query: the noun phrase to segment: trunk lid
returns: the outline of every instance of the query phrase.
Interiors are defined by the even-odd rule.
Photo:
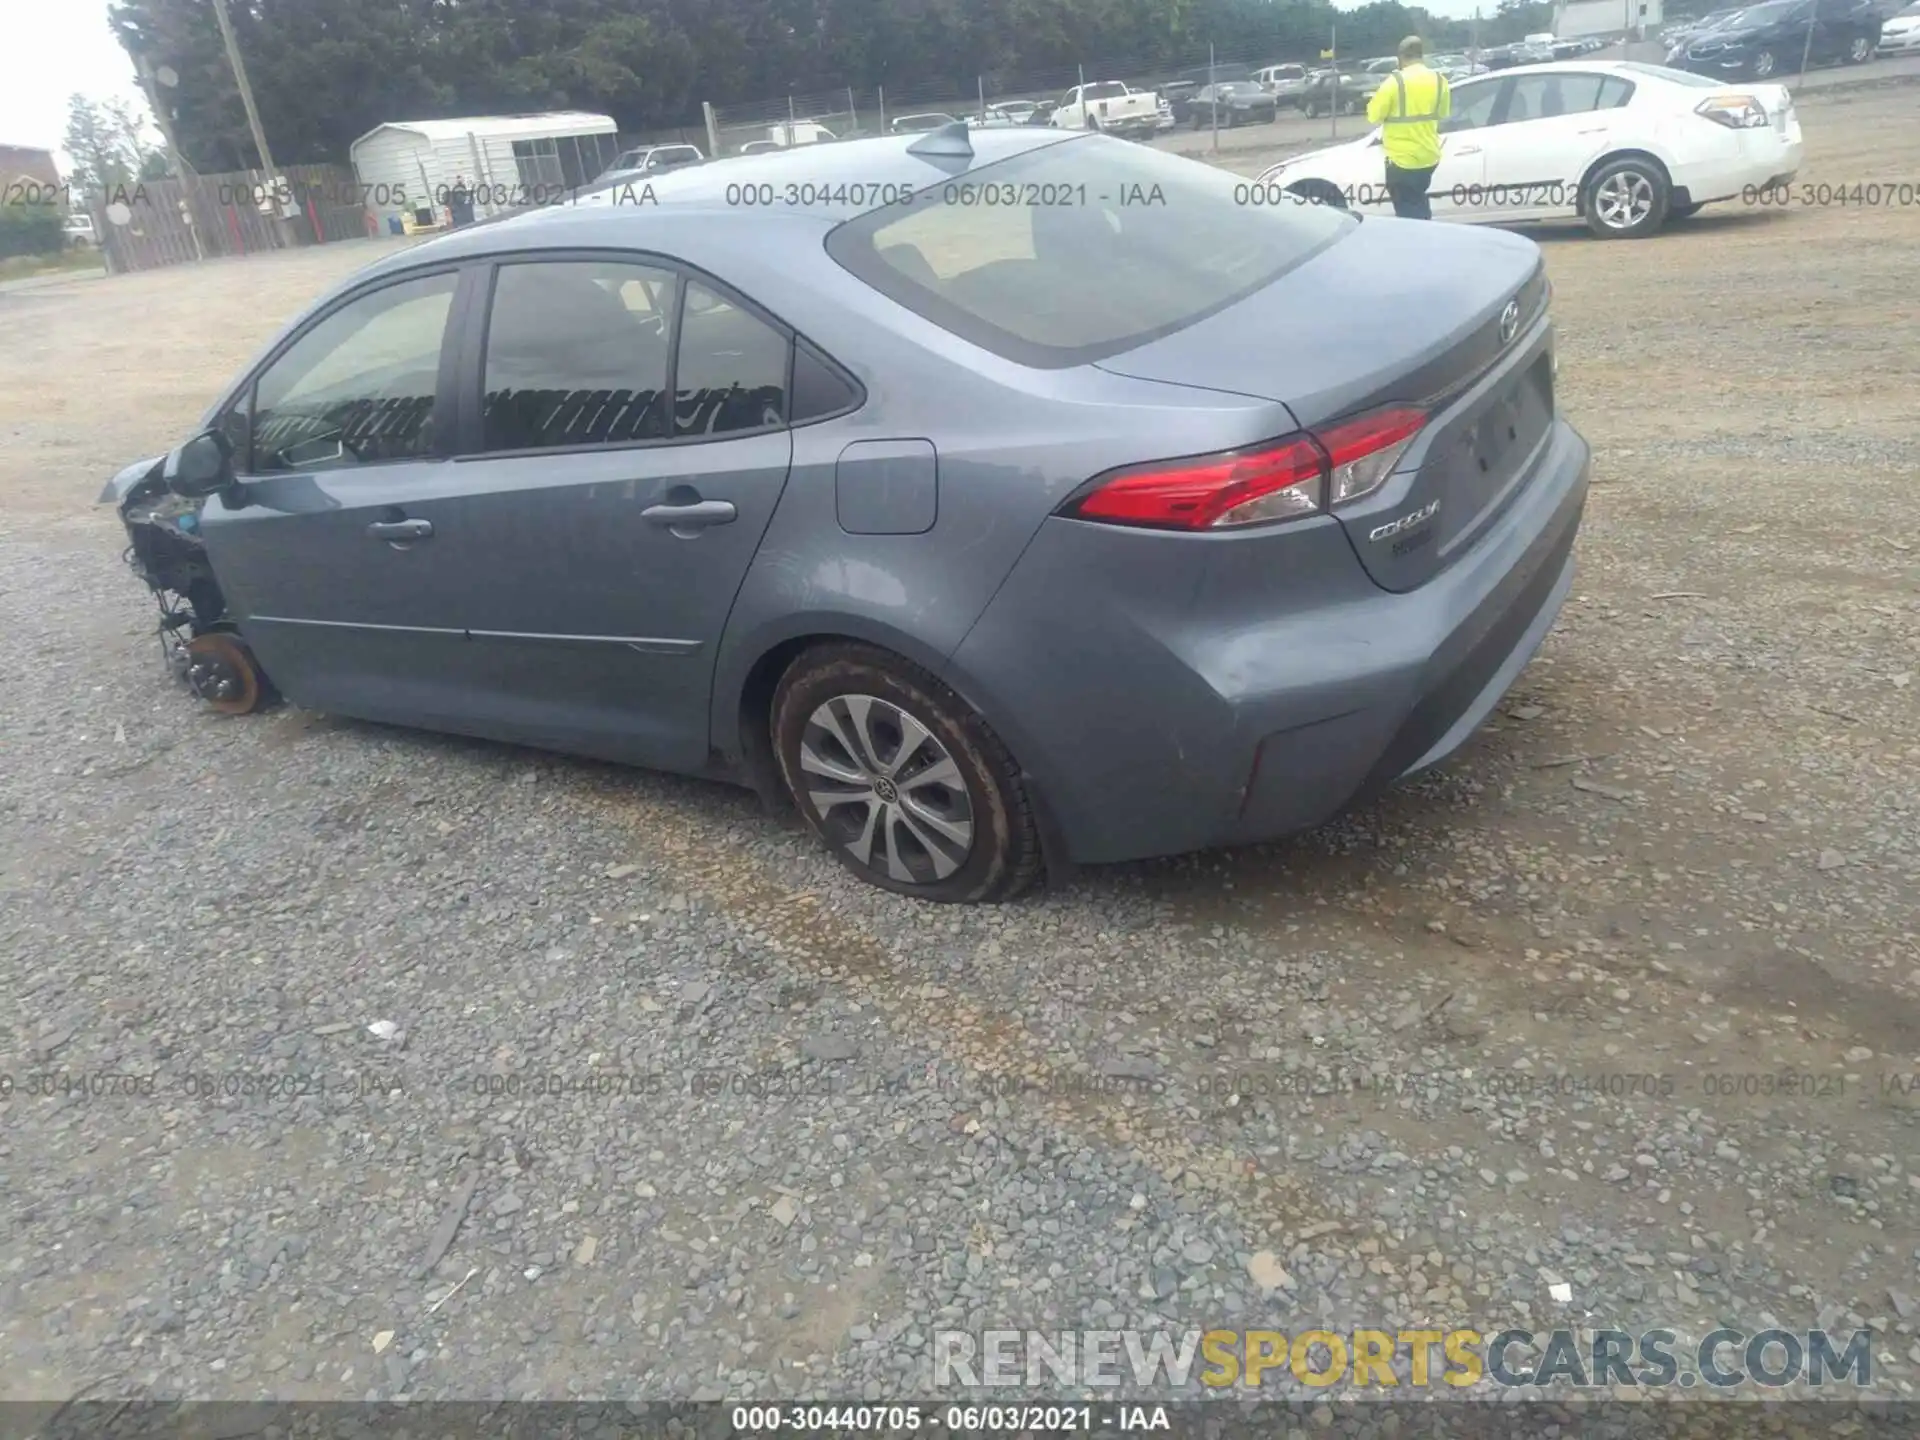
[[[1349,235],[1238,304],[1152,343],[1098,363],[1115,374],[1280,400],[1307,430],[1393,402],[1424,404],[1430,416],[1387,482],[1337,514],[1363,565],[1383,589],[1413,590],[1446,566],[1509,502],[1532,454],[1546,441],[1554,412],[1550,327],[1541,323],[1548,290],[1541,253],[1532,241],[1500,232],[1430,223],[1363,220]]]

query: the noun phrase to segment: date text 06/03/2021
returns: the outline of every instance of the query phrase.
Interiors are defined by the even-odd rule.
[[[897,1434],[921,1431],[958,1435],[1037,1434],[1086,1434],[1094,1430],[1167,1431],[1171,1429],[1165,1406],[1149,1404],[1081,1405],[1035,1404],[953,1405],[872,1403],[853,1405],[736,1405],[730,1408],[731,1429],[742,1435],[784,1433]]]

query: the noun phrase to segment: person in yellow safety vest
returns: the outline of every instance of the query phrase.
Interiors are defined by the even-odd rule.
[[[1418,37],[1408,36],[1397,49],[1399,67],[1387,77],[1368,104],[1368,121],[1382,126],[1386,186],[1397,217],[1432,219],[1427,187],[1442,155],[1438,124],[1450,115],[1450,88],[1445,77],[1423,64],[1424,46]]]

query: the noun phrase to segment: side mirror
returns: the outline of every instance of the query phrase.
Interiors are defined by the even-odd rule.
[[[170,453],[164,466],[163,477],[171,493],[188,498],[203,498],[217,493],[237,483],[232,463],[232,446],[227,436],[219,430],[208,430],[188,441]]]

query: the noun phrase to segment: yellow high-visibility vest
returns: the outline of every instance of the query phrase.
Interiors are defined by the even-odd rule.
[[[1404,169],[1419,169],[1437,166],[1441,157],[1439,122],[1450,115],[1450,88],[1445,78],[1420,62],[1396,70],[1383,82],[1368,105],[1368,121],[1383,126],[1383,148],[1387,162]]]

